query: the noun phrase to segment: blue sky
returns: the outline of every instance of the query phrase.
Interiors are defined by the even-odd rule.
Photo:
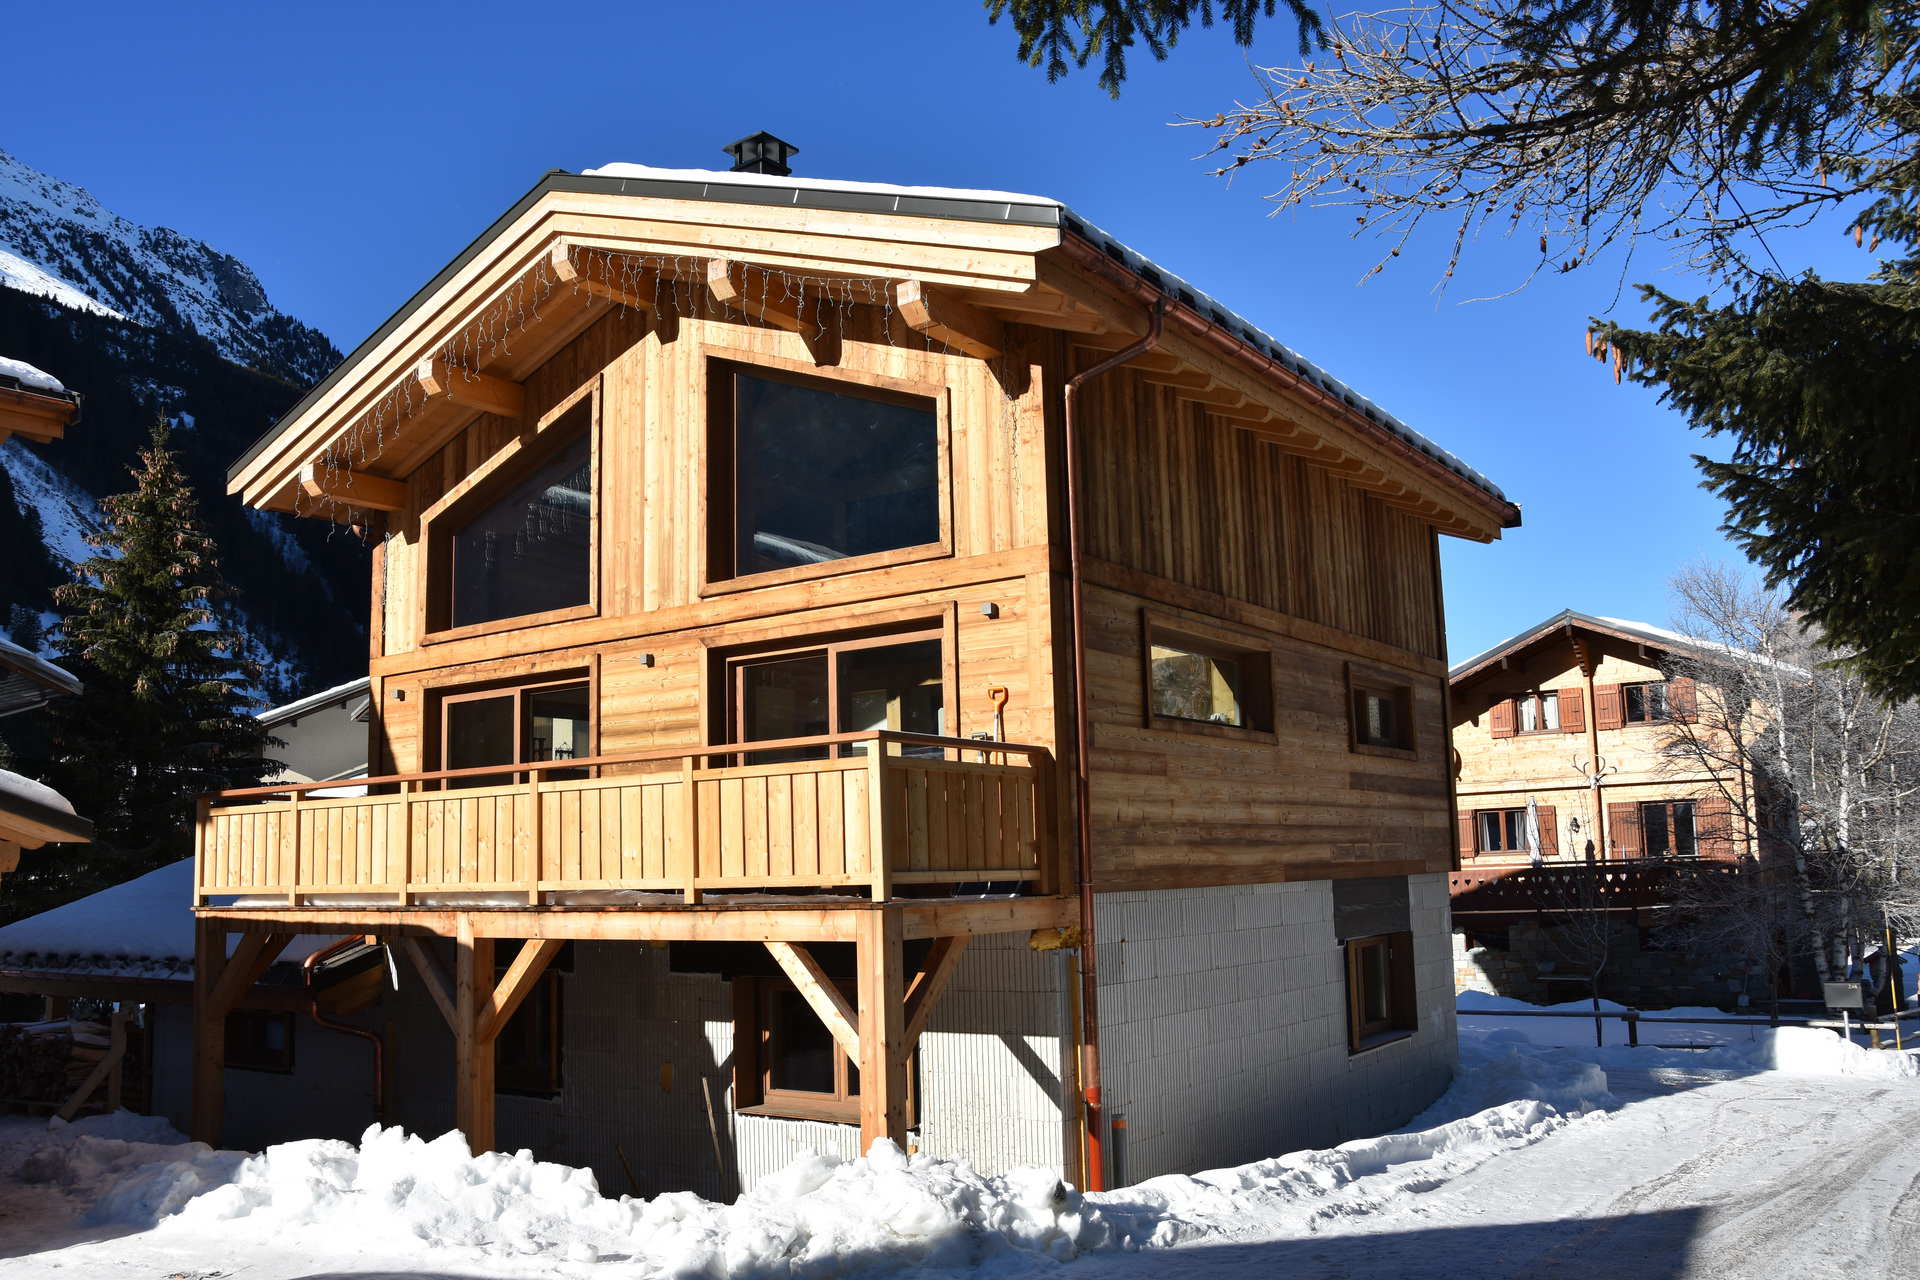
[[[195,235],[253,265],[275,303],[351,348],[547,170],[618,161],[724,168],[721,144],[763,127],[797,143],[796,173],[824,177],[1025,190],[1053,196],[1230,305],[1488,474],[1525,508],[1525,525],[1489,547],[1445,539],[1450,651],[1464,657],[1565,607],[1661,622],[1671,614],[1665,582],[1687,562],[1736,558],[1689,457],[1710,447],[1643,390],[1617,386],[1581,349],[1587,315],[1642,318],[1616,262],[1538,283],[1498,302],[1462,302],[1515,284],[1525,255],[1501,240],[1480,245],[1445,297],[1435,297],[1438,245],[1411,248],[1391,273],[1359,285],[1378,243],[1350,239],[1351,215],[1332,211],[1270,217],[1264,194],[1278,183],[1251,166],[1231,188],[1206,174],[1203,131],[1168,127],[1180,115],[1207,116],[1254,91],[1250,59],[1220,30],[1191,33],[1166,64],[1137,53],[1124,97],[1112,102],[1085,73],[1054,84],[1016,60],[1011,29],[989,26],[975,0],[921,3],[500,4],[152,5],[105,0],[89,5],[31,5],[7,19],[15,52],[0,90],[0,145],[36,167],[86,186],[117,212]],[[1864,270],[1836,237],[1796,237],[1792,247],[1835,273]],[[1252,61],[1281,62],[1295,54],[1292,27],[1276,22],[1252,52]],[[1649,253],[1626,276],[1697,293]]]

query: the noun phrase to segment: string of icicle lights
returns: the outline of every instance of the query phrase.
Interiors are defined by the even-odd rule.
[[[896,304],[893,278],[810,274],[752,263],[737,263],[733,281],[739,301],[722,301],[707,284],[709,257],[581,249],[573,259],[574,279],[561,279],[548,256],[524,273],[432,354],[452,376],[475,380],[475,371],[511,354],[514,337],[541,320],[556,297],[571,293],[611,297],[609,312],[623,314],[644,302],[659,326],[671,326],[682,318],[753,324],[767,311],[782,311],[795,318],[798,335],[810,345],[853,338],[944,355],[962,354],[941,339],[909,325]],[[302,487],[295,494],[295,515],[340,519],[350,506],[333,496],[350,474],[382,456],[401,425],[431,399],[409,375],[381,396],[317,461],[316,472],[326,493],[314,497]],[[1017,396],[1010,364],[1002,369],[1003,413],[1010,421]]]

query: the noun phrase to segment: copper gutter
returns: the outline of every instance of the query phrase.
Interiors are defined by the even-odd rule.
[[[1508,500],[1496,497],[1367,416],[1345,400],[1236,335],[1186,307],[1176,305],[1171,315],[1192,335],[1237,363],[1252,366],[1259,374],[1283,385],[1287,391],[1330,413],[1421,472],[1446,484],[1450,489],[1468,491],[1476,505],[1492,509],[1500,516],[1502,529],[1520,526],[1520,510]],[[1113,284],[1139,302],[1165,308],[1168,298],[1162,291],[1076,235],[1062,235],[1061,250],[1077,266]]]
[[[1075,730],[1075,802],[1080,922],[1080,1078],[1086,1151],[1085,1190],[1105,1190],[1103,1122],[1100,1066],[1090,787],[1090,739],[1086,671],[1082,546],[1079,494],[1080,445],[1074,412],[1078,391],[1084,383],[1153,349],[1161,339],[1166,300],[1155,296],[1144,338],[1067,380],[1062,410],[1071,605]]]
[[[351,935],[308,955],[301,963],[303,985],[308,993],[308,1013],[315,1024],[323,1028],[364,1039],[372,1045],[373,1095],[376,1120],[383,1126],[387,1121],[384,1088],[384,1037],[379,1033],[327,1018],[321,1014],[317,993],[313,991],[313,971],[316,965],[327,958],[362,942],[361,935]]]

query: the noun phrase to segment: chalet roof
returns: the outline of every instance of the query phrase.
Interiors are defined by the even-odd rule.
[[[0,717],[36,709],[56,697],[80,693],[82,683],[66,670],[19,645],[0,637]]]
[[[1451,683],[1457,684],[1478,674],[1502,658],[1509,657],[1555,632],[1577,628],[1626,640],[1665,652],[1710,650],[1725,647],[1691,638],[1669,629],[1638,621],[1588,614],[1566,608],[1549,618],[1510,637],[1483,651],[1452,666],[1449,673]]]
[[[284,425],[295,420],[545,194],[560,192],[745,203],[810,209],[917,216],[1060,228],[1134,274],[1175,304],[1189,308],[1501,504],[1510,500],[1490,479],[1189,282],[1142,256],[1054,198],[1000,191],[857,182],[698,169],[669,169],[633,164],[612,164],[578,174],[553,170],[363,342],[228,469],[230,483],[277,438]]]
[[[259,712],[255,717],[262,725],[271,728],[336,705],[368,697],[370,692],[370,678],[363,676],[356,679],[317,692],[306,697]]]

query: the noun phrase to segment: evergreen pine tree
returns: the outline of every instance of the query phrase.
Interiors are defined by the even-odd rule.
[[[219,573],[217,549],[202,525],[195,495],[183,475],[162,420],[139,457],[133,491],[103,499],[107,529],[90,540],[100,553],[75,566],[75,580],[55,591],[63,616],[54,641],[63,660],[86,685],[83,694],[52,706],[50,781],[96,824],[96,844],[61,848],[37,867],[46,898],[72,896],[155,868],[190,852],[194,799],[204,793],[257,783],[275,767],[263,756],[271,741],[250,711],[249,688],[258,687],[263,671],[238,634],[223,625],[215,606],[231,594]]]

